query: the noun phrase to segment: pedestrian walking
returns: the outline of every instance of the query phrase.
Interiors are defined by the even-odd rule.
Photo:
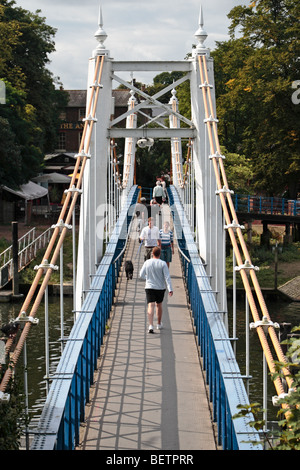
[[[141,232],[139,238],[140,242],[145,242],[145,255],[144,260],[151,259],[152,249],[157,246],[161,246],[160,236],[158,227],[154,225],[154,221],[153,217],[149,217],[148,220],[148,226],[144,227]]]
[[[152,249],[152,258],[145,261],[140,273],[140,277],[146,280],[145,289],[147,302],[148,330],[149,333],[154,333],[153,322],[154,324],[154,311],[156,306],[157,324],[157,329],[161,329],[163,326],[162,322],[163,308],[162,302],[163,302],[165,291],[168,290],[169,296],[173,296],[173,290],[169,270],[165,262],[160,259],[161,250],[159,246]]]
[[[163,198],[163,202],[166,203],[167,203],[168,200],[167,187],[166,183],[164,178],[162,178],[162,182],[161,182],[164,194]]]
[[[161,206],[157,203],[156,199],[152,199],[150,202],[151,216],[154,220],[154,225],[158,226],[159,230],[160,229],[162,228],[161,221],[162,216],[161,211]]]
[[[156,201],[157,203],[161,205],[162,204],[162,200],[164,196],[164,191],[160,181],[158,181],[157,180],[156,185],[153,190],[153,197]]]
[[[165,221],[164,224],[163,229],[160,230],[161,248],[161,260],[166,261],[167,265],[169,269],[169,264],[172,260],[172,254],[174,254],[173,233],[174,232],[170,230],[170,225],[168,221]]]
[[[149,217],[148,213],[148,209],[146,205],[146,199],[142,197],[141,201],[136,204],[135,208],[136,226],[136,231],[140,232],[142,229],[147,223],[148,217]]]
[[[146,225],[148,219],[151,215],[151,211],[150,204],[148,204],[146,198],[144,197],[142,197],[140,201],[143,208],[142,211],[145,216],[144,221]]]

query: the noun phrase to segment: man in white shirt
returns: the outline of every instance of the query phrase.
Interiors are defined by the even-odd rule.
[[[146,279],[145,288],[148,307],[148,312],[147,310],[149,325],[149,333],[153,333],[154,306],[156,305],[157,323],[157,329],[162,329],[162,315],[163,313],[162,304],[166,288],[168,289],[169,297],[173,295],[172,285],[169,270],[165,261],[160,260],[160,255],[161,251],[160,247],[155,247],[152,252],[152,259],[146,260],[140,272],[140,276],[142,279]]]
[[[164,191],[160,181],[158,181],[157,180],[156,185],[153,190],[153,197],[156,201],[157,203],[161,205],[162,204],[162,200],[164,195]]]
[[[157,246],[161,247],[160,233],[158,227],[154,226],[154,221],[153,217],[149,217],[148,220],[148,226],[143,228],[140,235],[139,240],[140,238],[140,242],[145,241],[145,256],[144,260],[150,259],[152,253],[152,249]]]

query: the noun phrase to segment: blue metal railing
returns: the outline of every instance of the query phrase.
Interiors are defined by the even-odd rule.
[[[260,214],[281,215],[300,216],[300,200],[290,200],[282,198],[244,195],[235,194],[233,197],[234,206],[236,212],[252,212]]]
[[[90,387],[92,382],[105,332],[105,328],[111,309],[117,276],[122,259],[122,255],[133,211],[127,211],[137,200],[138,188],[134,187],[128,196],[127,207],[123,209],[99,267],[92,281],[90,290],[69,336],[51,386],[31,448],[33,450],[73,450],[79,441],[79,427],[84,418],[85,405],[89,400]],[[196,331],[210,392],[210,399],[213,405],[213,415],[218,427],[218,440],[223,449],[260,449],[259,437],[246,422],[246,418],[231,419],[237,411],[237,404],[249,404],[241,375],[220,313],[196,247],[175,188],[171,187],[169,192],[172,212],[188,291]],[[256,444],[246,443],[254,440]]]
[[[174,226],[181,259],[183,272],[193,318],[195,331],[204,368],[206,372],[206,380],[209,387],[210,400],[213,406],[213,418],[217,424],[219,445],[225,450],[262,450],[259,435],[247,424],[248,420],[244,418],[232,419],[239,410],[236,406],[249,404],[242,377],[222,318],[223,312],[220,312],[214,295],[211,289],[210,282],[198,253],[192,234],[176,189],[172,185],[169,189],[170,206],[174,221]]]
[[[79,441],[79,430],[80,424],[84,419],[84,413],[85,405],[89,400],[90,387],[93,382],[93,375],[96,368],[105,331],[105,327],[110,313],[118,274],[122,260],[122,254],[126,241],[130,222],[134,212],[129,210],[136,202],[139,190],[135,185],[130,191],[127,202],[127,206],[123,208],[98,269],[92,280],[90,290],[86,297],[79,315],[71,331],[53,379],[31,448],[33,450],[73,450]]]
[[[153,188],[149,187],[142,187],[141,190],[141,197],[145,197],[148,203],[151,201],[153,192]]]

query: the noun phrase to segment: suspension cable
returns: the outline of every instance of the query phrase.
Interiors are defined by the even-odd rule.
[[[214,115],[214,111],[208,77],[206,59],[205,55],[199,55],[198,60],[205,114],[212,161],[214,170],[220,199],[230,238],[240,271],[241,276],[254,321],[259,323],[260,319],[256,306],[245,267],[246,265],[251,267],[250,274],[257,297],[263,316],[267,318],[270,323],[268,327],[268,331],[279,361],[286,363],[287,361],[281,347],[263,297],[255,272],[252,266],[251,260],[237,217],[229,189],[220,148],[217,130],[217,121]],[[257,332],[263,349],[270,372],[275,374],[275,365],[265,332],[262,326],[257,326]],[[284,389],[281,379],[277,378],[274,382],[278,395],[284,394]],[[289,387],[292,388],[293,382],[287,368],[283,366],[283,372]],[[244,266],[235,234],[237,234],[246,262]],[[236,228],[232,227],[234,221]]]
[[[188,151],[187,153],[185,170],[183,180],[182,187],[184,188],[187,181],[188,177],[190,173],[191,161],[191,152],[192,142],[190,137],[188,145]]]
[[[133,138],[129,136],[128,141],[128,146],[127,153],[125,156],[123,175],[123,188],[124,190],[127,186],[128,182],[132,163],[133,145]],[[132,112],[129,118],[129,128],[133,129],[135,114]],[[134,109],[135,105],[133,98],[130,102],[130,108],[131,112]]]
[[[117,155],[116,148],[116,144],[114,139],[112,139],[111,144],[111,159],[113,163],[113,173],[115,181],[118,187],[118,189],[121,189],[122,186],[121,177]]]
[[[73,174],[68,191],[55,228],[44,255],[42,264],[38,268],[35,278],[26,297],[16,321],[24,316],[29,308],[30,304],[39,284],[42,275],[45,274],[45,276],[39,290],[25,324],[14,351],[10,358],[9,365],[2,379],[0,386],[0,391],[4,393],[11,377],[31,328],[32,320],[35,316],[43,297],[53,271],[54,266],[67,232],[67,228],[72,216],[82,183],[83,175],[87,159],[89,158],[88,153],[94,124],[102,74],[104,62],[104,56],[97,56],[95,67],[94,80],[91,86],[92,90],[89,101],[87,106],[86,117],[84,121],[84,127],[76,162]],[[14,339],[18,332],[9,338],[6,344],[6,355],[10,352]],[[59,238],[51,259],[50,263],[48,263],[52,250],[59,234]],[[57,224],[65,219],[62,230]],[[75,182],[78,173],[77,185],[75,189]],[[69,207],[69,205],[72,196],[72,201]]]
[[[181,155],[179,144],[181,142],[179,138],[173,138],[174,151],[175,155],[175,168],[177,179],[177,180],[179,187],[183,187],[182,165],[180,157]],[[173,113],[172,117],[173,123],[173,128],[178,128],[178,124],[179,120],[177,116]],[[177,112],[176,101],[177,100],[173,100],[172,103],[172,108],[173,112]]]

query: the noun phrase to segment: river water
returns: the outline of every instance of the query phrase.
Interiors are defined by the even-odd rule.
[[[249,341],[249,348],[250,376],[252,377],[249,381],[249,399],[250,403],[258,402],[263,409],[263,354],[261,345],[256,330],[250,330]],[[278,298],[265,298],[265,302],[272,321],[279,323],[291,323],[292,327],[300,325],[300,302],[285,302]],[[246,325],[245,316],[246,309],[245,300],[237,299],[237,326],[236,328],[238,340],[236,344],[236,356],[242,375],[246,375],[246,330],[250,325]],[[273,406],[272,401],[272,397],[278,394],[271,379],[270,374],[268,374],[267,388],[268,396],[267,412],[269,421],[278,421],[277,413],[279,409]],[[232,337],[232,304],[229,300],[228,305],[229,329],[229,336]],[[269,343],[274,360],[278,360],[270,342]],[[249,323],[254,322],[249,308]]]
[[[45,308],[42,302],[36,316],[39,320],[39,324],[32,327],[27,342],[28,372],[28,388],[29,416],[32,422],[31,429],[36,424],[43,408],[47,392],[45,376]],[[250,403],[257,402],[262,403],[262,368],[263,358],[262,351],[256,332],[250,331],[250,374],[252,378],[249,383]],[[49,341],[50,375],[55,372],[61,354],[60,307],[59,297],[49,297]],[[288,303],[273,299],[266,302],[272,320],[279,323],[288,322],[295,326],[300,324],[300,303]],[[237,300],[237,335],[238,339],[236,349],[237,357],[241,372],[245,375],[245,363],[246,359],[245,344],[246,329],[245,320],[245,300]],[[18,317],[21,303],[0,303],[0,326]],[[71,297],[64,297],[64,333],[67,337],[73,325],[73,302]],[[268,388],[268,419],[275,422],[278,409],[273,407],[271,400],[272,396],[277,394],[273,384],[269,379]],[[229,300],[228,306],[230,335],[232,330],[231,321],[232,306]],[[20,357],[18,368],[22,368],[22,361]],[[252,321],[250,311],[250,322]]]
[[[32,422],[36,422],[41,414],[47,392],[47,382],[45,376],[46,372],[45,357],[45,309],[44,302],[42,302],[35,316],[39,321],[38,325],[32,326],[26,342],[27,346],[28,394],[29,412],[29,416]],[[48,309],[49,341],[49,366],[50,376],[54,373],[60,358],[61,350],[60,303],[59,297],[55,296],[53,297],[49,296]],[[19,314],[22,303],[16,302],[10,303],[0,303],[0,325],[2,326],[10,321],[15,319]],[[73,325],[73,302],[72,297],[64,296],[64,336],[67,337]],[[21,354],[18,364],[18,369],[23,370],[23,358]]]

